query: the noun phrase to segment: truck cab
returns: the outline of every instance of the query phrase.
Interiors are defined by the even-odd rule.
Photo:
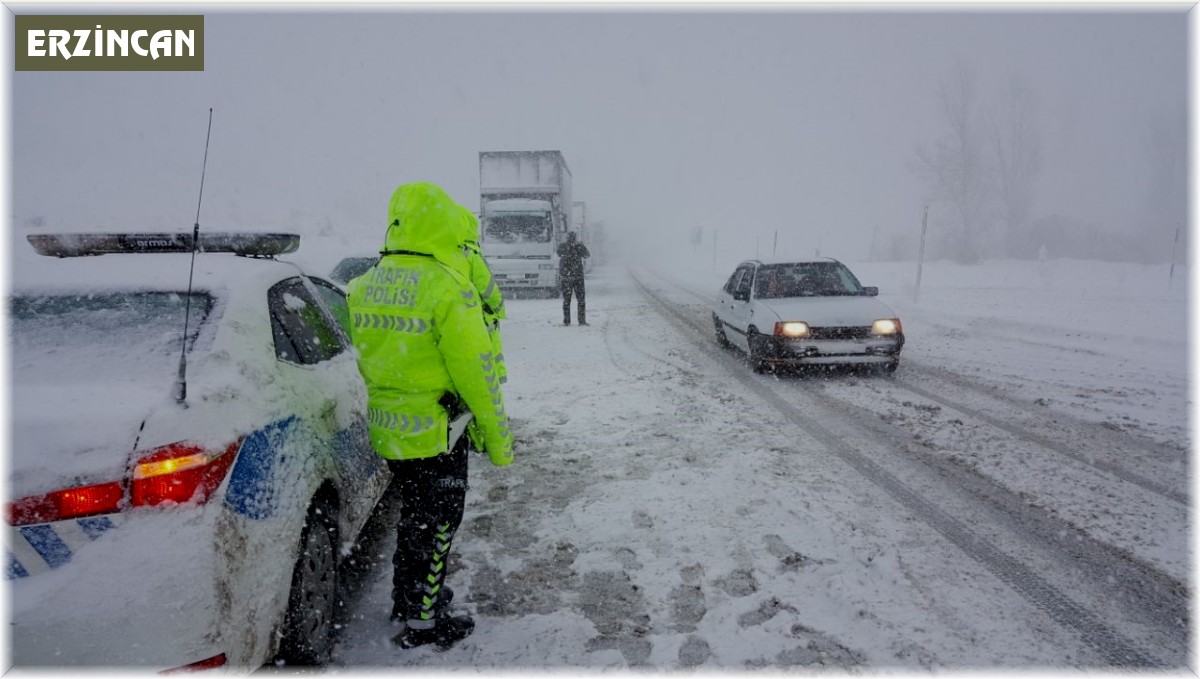
[[[571,174],[560,151],[496,151],[480,153],[480,245],[496,283],[504,290],[536,290],[557,295],[559,286],[557,247],[566,234],[571,203]]]
[[[559,232],[552,203],[546,200],[511,198],[491,201],[485,204],[482,212],[480,241],[494,279],[502,289],[558,289],[558,258],[556,250]]]

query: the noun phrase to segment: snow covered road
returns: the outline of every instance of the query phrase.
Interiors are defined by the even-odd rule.
[[[1159,666],[1180,670],[1188,660],[1187,582],[1190,576],[1185,351],[1141,359],[1123,348],[1147,339],[1077,331],[1067,349],[1093,366],[1106,345],[1121,356],[1098,376],[1065,360],[1052,326],[1006,324],[1004,333],[964,333],[979,305],[898,307],[910,340],[896,378],[837,375],[831,378],[754,376],[735,353],[716,348],[704,296],[721,283],[699,274],[606,267],[588,279],[589,328],[560,326],[559,300],[512,300],[503,330],[510,372],[506,393],[518,440],[516,464],[500,470],[474,458],[467,512],[455,546],[450,584],[479,625],[473,635],[449,651],[399,650],[389,643],[390,540],[373,547],[380,561],[351,600],[334,663],[344,667],[603,669],[640,667],[722,669],[813,667],[984,669]],[[1009,360],[1029,353],[1029,344],[1007,353],[1016,332],[1044,342],[1032,361]],[[1185,302],[1155,299],[1167,314]],[[938,299],[935,275],[926,300]]]

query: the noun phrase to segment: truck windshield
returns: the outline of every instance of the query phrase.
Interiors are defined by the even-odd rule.
[[[551,224],[548,216],[536,214],[499,214],[488,217],[485,236],[489,240],[504,243],[539,242],[543,243],[551,241]]]

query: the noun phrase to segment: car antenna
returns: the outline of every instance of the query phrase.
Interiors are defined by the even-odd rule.
[[[198,201],[196,218],[193,231],[191,253],[191,262],[189,270],[189,279],[185,307],[185,319],[181,353],[176,384],[176,401],[181,404],[185,403],[186,395],[186,359],[188,324],[190,316],[190,308],[193,280],[195,256],[198,247],[200,210],[202,202],[204,180],[206,171],[207,157],[211,135],[211,127],[213,110],[210,106],[208,125]]]

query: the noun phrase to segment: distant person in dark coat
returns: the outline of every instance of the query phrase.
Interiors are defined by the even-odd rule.
[[[563,325],[570,325],[571,321],[570,307],[573,292],[578,298],[577,309],[578,325],[587,326],[586,313],[584,271],[583,259],[590,257],[590,253],[585,245],[577,240],[576,233],[572,231],[567,233],[567,240],[558,246],[560,280],[563,302]]]

